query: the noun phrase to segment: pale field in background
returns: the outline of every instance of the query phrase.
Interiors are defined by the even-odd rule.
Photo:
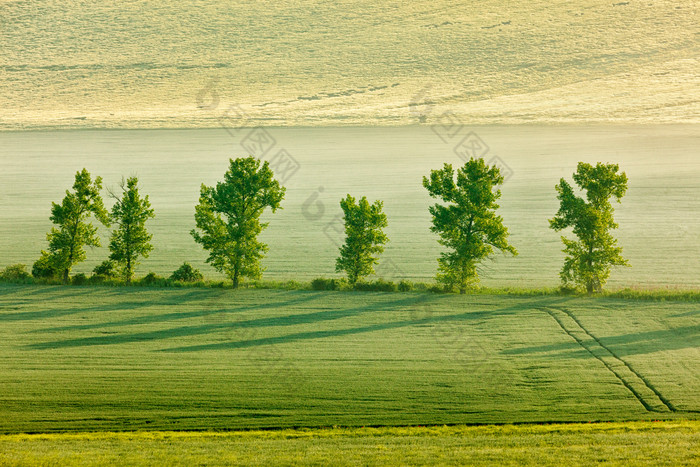
[[[482,271],[483,284],[491,286],[556,286],[563,259],[559,235],[547,227],[558,206],[554,186],[562,176],[570,180],[578,161],[619,163],[629,177],[629,191],[615,213],[621,228],[615,232],[632,267],[614,270],[610,287],[700,287],[700,200],[698,196],[700,130],[694,125],[622,126],[538,126],[476,126],[463,129],[463,133],[475,130],[489,147],[486,160],[497,154],[513,173],[503,186],[500,212],[511,232],[511,241],[521,253],[517,258],[497,256],[494,262],[486,262]],[[231,135],[222,129],[201,130],[125,130],[0,132],[0,266],[21,262],[30,265],[47,246],[45,235],[51,225],[48,219],[52,200],[58,202],[72,183],[75,172],[83,167],[104,178],[105,187],[115,188],[122,176],[138,175],[145,195],[149,193],[158,218],[150,223],[155,251],[136,271],[140,276],[152,270],[166,276],[185,260],[193,263],[212,278],[223,277],[204,264],[205,253],[190,237],[200,183],[212,184],[222,179],[230,158],[247,155],[240,143],[246,132]],[[266,279],[306,279],[334,275],[334,263],[342,237],[329,226],[340,212],[338,202],[346,193],[383,200],[389,220],[387,231],[390,241],[382,258],[387,267],[380,274],[387,279],[429,280],[434,276],[440,249],[436,236],[429,231],[430,217],[427,208],[433,202],[421,184],[422,177],[445,162],[458,165],[464,162],[427,125],[401,128],[270,128],[276,144],[270,155],[283,147],[299,162],[299,169],[286,180],[287,195],[279,212],[264,216],[271,224],[261,237],[271,248],[264,262]],[[75,272],[88,272],[108,255],[107,247],[88,251],[88,261],[75,268]],[[304,210],[304,204],[316,193],[324,212],[314,202]],[[101,228],[105,240],[108,229]]]
[[[547,0],[478,2],[442,0],[425,3],[360,1],[289,1],[267,2],[209,0],[196,2],[50,1],[4,1],[0,1],[0,129],[101,127],[146,128],[216,127],[216,115],[197,107],[198,92],[213,82],[221,104],[240,104],[253,123],[280,126],[395,125],[416,123],[419,118],[411,104],[433,105],[428,121],[450,109],[469,123],[595,122],[700,123],[700,14],[700,3],[694,0],[621,1],[607,0],[554,1]]]

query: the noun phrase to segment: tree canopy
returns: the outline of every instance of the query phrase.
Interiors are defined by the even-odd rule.
[[[355,284],[361,278],[374,273],[374,265],[378,263],[378,257],[384,250],[383,245],[389,240],[382,230],[388,225],[387,216],[382,212],[383,202],[378,200],[371,204],[364,195],[358,202],[355,198],[348,194],[340,203],[344,216],[345,233],[346,237],[344,245],[340,247],[340,255],[336,261],[336,272],[345,271],[351,284]]]
[[[52,203],[50,220],[56,225],[46,236],[49,243],[49,253],[42,251],[42,258],[38,261],[53,271],[62,275],[64,282],[67,282],[72,267],[86,258],[85,246],[99,247],[100,243],[96,227],[88,221],[92,215],[104,225],[109,226],[109,215],[104,206],[100,192],[102,188],[102,177],[96,177],[94,182],[86,168],[76,173],[73,191],[66,190],[66,195],[60,204]]]
[[[213,187],[201,185],[199,203],[195,209],[196,228],[191,231],[194,240],[210,253],[206,261],[217,270],[228,275],[233,282],[233,286],[237,287],[241,278],[246,277],[256,279],[262,275],[261,260],[268,249],[267,245],[257,240],[259,233],[267,227],[268,223],[260,223],[260,217],[268,207],[273,213],[279,208],[285,194],[285,190],[274,177],[267,161],[263,162],[253,157],[231,159],[229,168],[224,176],[224,180]]]
[[[628,265],[627,260],[622,257],[622,248],[617,245],[617,240],[612,235],[610,231],[618,227],[613,218],[614,210],[610,201],[613,197],[619,203],[626,192],[628,179],[624,172],[619,173],[619,165],[598,163],[594,166],[580,161],[573,178],[578,187],[586,192],[586,200],[576,195],[571,185],[564,178],[555,186],[561,206],[554,218],[550,219],[550,225],[553,230],[558,231],[571,227],[578,240],[572,240],[562,236],[566,257],[560,276],[564,285],[572,285],[584,287],[589,293],[601,290],[610,275],[611,267]]]
[[[122,196],[118,198],[111,211],[110,220],[118,226],[112,233],[109,247],[111,253],[109,259],[115,261],[121,268],[126,284],[130,283],[134,273],[134,269],[140,257],[147,258],[154,247],[150,242],[153,236],[146,230],[145,223],[156,215],[151,207],[148,195],[141,197],[138,187],[138,178],[130,177],[125,183],[123,179],[120,185]]]
[[[517,250],[508,243],[508,229],[504,226],[502,218],[495,213],[499,206],[496,202],[501,196],[500,186],[504,180],[497,166],[488,166],[482,158],[476,159],[472,158],[455,173],[451,164],[444,164],[442,169],[432,170],[429,177],[423,177],[423,184],[431,197],[441,199],[446,205],[436,204],[428,208],[433,218],[431,230],[440,236],[439,243],[449,249],[439,257],[437,280],[450,288],[457,287],[461,293],[465,293],[468,287],[478,282],[477,267],[482,260],[493,254],[495,249],[517,256]]]

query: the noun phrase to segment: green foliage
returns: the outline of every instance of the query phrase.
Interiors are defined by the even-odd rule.
[[[210,253],[206,261],[220,272],[227,274],[233,282],[234,288],[238,286],[240,279],[245,277],[256,279],[262,276],[261,260],[268,249],[267,245],[257,240],[258,235],[269,224],[260,222],[260,217],[268,206],[275,213],[284,197],[285,190],[274,177],[267,161],[263,163],[253,157],[230,160],[230,166],[224,177],[224,181],[219,183],[214,187],[201,186],[199,202],[195,209],[196,228],[191,231],[194,240]]]
[[[130,284],[140,256],[147,259],[154,246],[150,243],[152,235],[148,233],[145,224],[148,220],[156,216],[151,206],[148,195],[142,198],[139,193],[138,186],[138,178],[130,177],[126,182],[122,181],[120,186],[122,193],[122,197],[118,198],[112,209],[110,216],[111,221],[117,224],[117,228],[112,233],[110,241],[110,259],[114,261],[120,266],[126,283]]]
[[[98,276],[104,278],[114,278],[117,276],[116,265],[114,261],[110,260],[105,260],[93,269],[93,275]]]
[[[388,281],[384,281],[383,279],[377,279],[379,280],[369,282],[359,281],[352,285],[353,289],[359,291],[370,291],[391,292],[395,292],[398,290],[396,284],[392,282]]]
[[[311,285],[312,290],[320,291],[329,290],[340,290],[345,287],[346,283],[344,279],[335,279],[317,278],[312,280]]]
[[[378,255],[385,251],[383,246],[388,240],[382,229],[388,225],[387,217],[382,211],[383,203],[378,200],[371,205],[364,195],[357,203],[354,197],[348,194],[346,198],[340,201],[340,205],[344,213],[345,235],[345,243],[340,249],[340,255],[336,261],[336,272],[345,271],[350,284],[354,284],[361,278],[374,273],[374,265],[378,263]]]
[[[74,285],[79,286],[88,285],[89,281],[88,277],[83,273],[78,273],[72,277],[71,283]]]
[[[34,278],[47,279],[56,277],[58,273],[54,267],[52,263],[50,254],[47,252],[42,250],[40,256],[38,260],[34,262],[32,269],[32,275]]]
[[[410,282],[405,280],[401,280],[397,286],[397,290],[400,292],[408,292],[413,290],[414,289],[414,285]]]
[[[25,281],[31,277],[27,270],[27,266],[24,264],[15,264],[5,267],[0,273],[0,280],[7,282],[21,282]]]
[[[495,213],[499,206],[496,202],[501,196],[501,191],[497,188],[504,180],[497,166],[487,166],[483,159],[472,159],[455,174],[451,164],[444,164],[443,169],[431,171],[430,177],[423,177],[423,184],[431,197],[440,199],[448,205],[435,204],[429,208],[432,218],[432,231],[440,236],[439,243],[448,248],[448,252],[443,252],[438,260],[439,266],[437,279],[449,289],[456,287],[461,293],[465,293],[468,287],[478,282],[477,266],[481,261],[494,253],[494,248],[517,256],[517,250],[507,242],[508,230],[503,224],[503,219]]]
[[[136,285],[147,286],[152,287],[150,286],[161,287],[168,287],[170,284],[167,278],[159,276],[153,272],[149,272],[148,274],[135,283]]]
[[[192,267],[188,262],[184,262],[170,277],[170,281],[195,282],[204,280],[203,274],[199,270]]]
[[[610,201],[613,197],[619,202],[626,192],[628,179],[624,172],[618,173],[620,167],[616,164],[606,164],[598,163],[595,167],[589,164],[580,162],[573,177],[578,187],[586,192],[586,199],[577,196],[569,183],[562,178],[556,188],[561,206],[555,217],[550,220],[550,227],[557,232],[571,226],[578,240],[572,240],[562,236],[561,239],[565,246],[564,251],[567,256],[560,274],[562,282],[565,286],[573,285],[583,287],[588,293],[601,291],[610,274],[612,266],[625,266],[629,263],[621,256],[622,248],[617,245],[617,241],[609,232],[618,227],[613,218],[614,210]]]
[[[96,219],[105,225],[109,226],[109,217],[100,194],[102,187],[102,178],[97,176],[93,182],[88,171],[84,169],[76,173],[73,191],[66,191],[66,195],[61,204],[53,203],[50,220],[58,227],[53,227],[47,235],[49,245],[48,262],[50,266],[45,269],[43,263],[37,272],[45,272],[49,270],[54,270],[62,275],[64,282],[68,281],[70,271],[74,265],[86,259],[85,246],[99,247],[100,243],[96,227],[87,221],[94,215]],[[44,255],[42,251],[41,262]]]

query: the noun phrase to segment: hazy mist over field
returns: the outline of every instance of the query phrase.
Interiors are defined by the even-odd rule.
[[[69,0],[26,1],[0,0],[0,129],[114,127],[129,128],[216,127],[228,105],[239,105],[246,118],[239,125],[394,125],[433,121],[448,110],[470,124],[592,122],[661,123],[700,123],[700,3],[694,0],[664,1],[568,1],[486,2],[436,1],[427,3],[358,1],[199,2],[131,1],[80,2]]]

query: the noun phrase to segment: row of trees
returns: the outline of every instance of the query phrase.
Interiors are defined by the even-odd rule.
[[[93,181],[87,170],[83,169],[76,174],[72,191],[68,190],[61,204],[52,203],[50,219],[55,225],[47,235],[48,251],[42,251],[39,260],[34,264],[32,272],[34,276],[43,277],[61,276],[66,283],[72,268],[86,258],[85,246],[100,247],[100,242],[96,227],[90,221],[92,217],[107,227],[117,225],[111,233],[109,246],[110,252],[109,260],[118,265],[126,283],[130,283],[133,277],[135,268],[140,258],[147,258],[153,247],[151,243],[152,236],[145,227],[145,222],[156,216],[147,196],[143,197],[139,193],[137,177],[131,177],[120,184],[121,194],[109,193],[116,201],[110,212],[106,210],[100,193],[102,189],[102,178],[97,176]]]
[[[509,233],[497,211],[504,179],[497,166],[489,166],[481,159],[472,159],[456,171],[448,164],[424,177],[423,184],[430,196],[442,201],[429,207],[432,218],[431,230],[439,236],[439,243],[446,248],[438,260],[437,280],[447,287],[465,293],[468,288],[478,282],[478,265],[497,251],[517,256],[517,251],[508,241]],[[280,207],[286,193],[267,163],[252,157],[231,160],[223,181],[211,186],[202,185],[198,204],[195,209],[196,228],[191,231],[194,240],[208,251],[207,263],[230,278],[235,288],[243,278],[259,279],[262,273],[261,261],[268,249],[257,237],[269,225],[259,220],[268,207],[273,213]],[[140,196],[136,176],[121,182],[119,194],[109,193],[116,201],[110,213],[105,208],[101,197],[102,181],[98,176],[94,181],[84,168],[76,174],[73,191],[68,191],[61,204],[53,203],[51,219],[56,226],[48,233],[49,251],[44,251],[32,270],[35,276],[61,276],[67,282],[72,266],[85,259],[85,246],[100,246],[97,229],[89,220],[93,217],[106,226],[116,225],[110,237],[110,260],[117,264],[126,283],[130,283],[139,260],[148,256],[153,247],[145,223],[155,215],[147,196]],[[572,186],[562,178],[556,188],[561,207],[549,224],[556,232],[571,227],[577,239],[562,238],[566,259],[560,275],[564,285],[584,287],[588,292],[600,291],[609,276],[612,266],[628,264],[610,231],[616,228],[611,199],[621,200],[627,190],[627,177],[616,164],[579,164],[573,179],[586,198],[577,196]],[[340,201],[345,229],[345,242],[336,261],[336,272],[345,272],[351,285],[372,273],[388,239],[383,230],[389,224],[381,201],[369,202],[365,196],[358,200],[349,194]]]

